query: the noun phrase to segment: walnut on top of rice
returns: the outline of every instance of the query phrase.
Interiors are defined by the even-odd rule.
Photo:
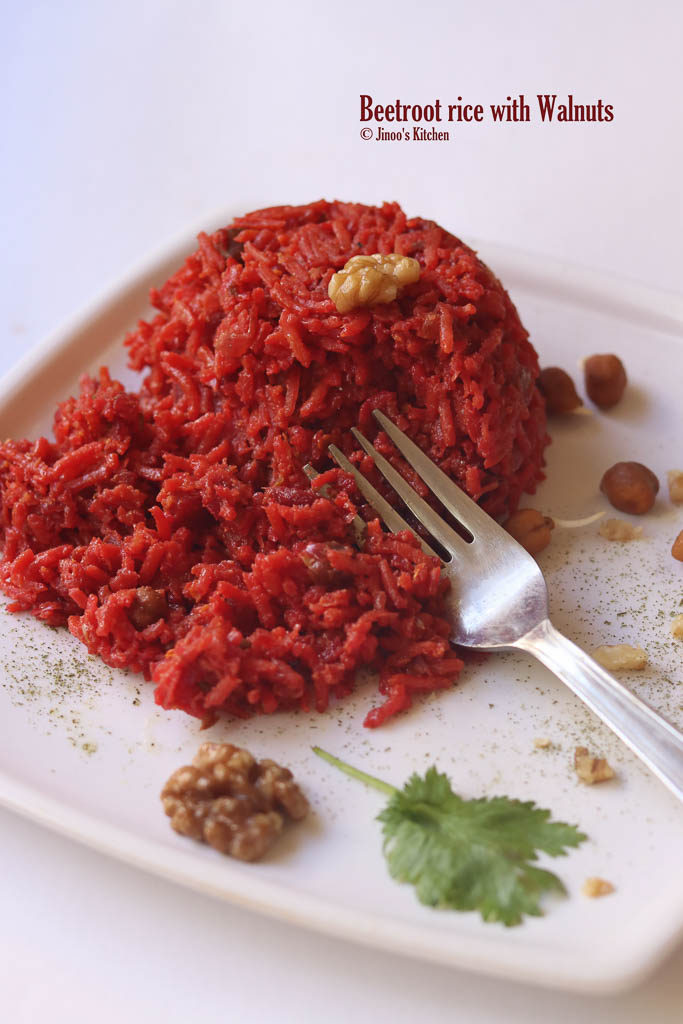
[[[391,302],[395,300],[400,289],[419,280],[420,274],[420,264],[416,259],[396,253],[386,254],[358,255],[349,259],[342,270],[334,274],[329,283],[328,294],[340,313],[346,313],[356,308]]]

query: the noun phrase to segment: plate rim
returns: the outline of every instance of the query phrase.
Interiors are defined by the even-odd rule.
[[[434,929],[430,926],[376,917],[288,887],[279,882],[253,878],[245,889],[244,876],[232,866],[228,858],[198,859],[196,851],[170,847],[82,811],[0,772],[0,806],[104,855],[171,882],[250,911],[352,943],[471,972],[540,987],[593,994],[614,994],[628,990],[645,980],[678,943],[683,927],[673,930],[644,957],[642,945],[628,940],[607,950],[604,956],[593,956],[589,963],[563,949],[536,948],[537,958],[531,963],[528,947],[507,942],[505,929],[484,936],[449,934],[449,943],[434,943]],[[658,902],[665,918],[670,899],[665,895]],[[223,884],[232,877],[232,890]],[[537,969],[542,962],[543,974]]]
[[[192,851],[177,850],[84,812],[0,770],[0,805],[100,852],[171,881],[294,925],[301,926],[352,942],[484,974],[537,985],[594,993],[612,993],[634,987],[655,969],[683,937],[683,922],[663,913],[657,941],[623,941],[605,957],[593,957],[590,963],[560,950],[546,950],[530,964],[528,947],[517,946],[498,936],[449,935],[449,944],[438,945],[431,926],[402,922],[399,929],[391,917],[379,918],[294,890],[280,883],[254,877],[245,892],[244,877],[223,860],[216,864],[198,860]],[[594,270],[491,242],[476,239],[472,244],[512,291],[517,287],[553,293],[561,301],[607,310],[610,315],[637,319],[661,331],[683,337],[683,295],[640,284],[607,272]],[[229,221],[235,213],[223,210],[186,228],[109,285],[98,296],[22,356],[0,380],[0,414],[7,403],[76,343],[75,338],[103,315],[160,280],[165,268],[177,266],[192,251],[197,232]],[[112,345],[112,337],[102,338],[102,350]]]

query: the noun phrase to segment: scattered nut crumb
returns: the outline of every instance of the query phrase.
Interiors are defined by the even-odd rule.
[[[659,482],[654,473],[641,463],[629,461],[616,463],[605,472],[600,483],[600,488],[614,507],[623,512],[639,516],[650,510],[654,504],[656,495],[659,490]]]
[[[671,501],[675,504],[683,504],[683,471],[674,469],[667,472],[669,495]]]
[[[671,634],[674,638],[683,639],[683,614],[678,614],[671,620]]]
[[[385,255],[381,254],[355,256],[348,260],[343,269],[332,276],[328,288],[328,295],[340,313],[346,313],[356,308],[391,302],[395,300],[400,289],[419,280],[421,269],[419,263],[416,259],[395,253]]]
[[[610,354],[594,355],[585,360],[583,365],[586,391],[590,399],[601,409],[611,408],[621,400],[627,383],[627,376],[622,362],[616,355]]]
[[[642,670],[647,666],[648,658],[644,649],[625,644],[601,645],[593,651],[593,657],[601,666],[611,671],[620,670]]]
[[[546,737],[540,737],[534,739],[534,747],[538,749],[546,749],[551,747],[552,743],[550,739]]]
[[[614,885],[607,880],[597,877],[588,877],[585,881],[582,887],[582,893],[587,897],[592,899],[601,897],[613,893],[615,889]]]
[[[504,525],[507,532],[525,548],[530,554],[535,555],[539,553],[547,547],[551,539],[551,532],[555,525],[553,519],[532,508],[527,508],[516,511]]]
[[[672,546],[671,553],[676,560],[683,561],[683,530],[677,536]]]
[[[607,540],[621,542],[627,542],[632,540],[639,539],[642,535],[643,530],[642,526],[635,526],[626,521],[614,518],[610,518],[602,523],[599,529],[600,535]]]
[[[586,747],[576,747],[574,757],[574,768],[579,779],[588,786],[613,779],[615,773],[606,759],[592,756]]]
[[[537,383],[540,391],[545,398],[548,415],[559,415],[572,412],[583,404],[577,393],[573,380],[566,371],[558,367],[548,367],[541,370]]]

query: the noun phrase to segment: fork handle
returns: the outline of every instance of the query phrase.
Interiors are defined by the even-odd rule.
[[[679,799],[683,800],[683,736],[680,732],[601,667],[598,663],[562,634],[546,619],[513,645],[534,655],[556,675],[614,731],[668,787]]]

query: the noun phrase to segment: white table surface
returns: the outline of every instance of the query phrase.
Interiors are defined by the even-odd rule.
[[[467,239],[490,239],[681,292],[681,276],[681,6],[672,0],[558,4],[496,1],[474,7],[457,2],[239,3],[194,0],[42,3],[4,4],[0,44],[3,252],[0,278],[1,370],[142,256],[196,221],[214,227],[215,211],[334,196],[372,202],[395,197],[409,213],[433,216]],[[0,811],[0,999],[7,1022],[165,1021],[358,1021],[569,1022],[679,1022],[683,992],[683,950],[677,951],[652,980],[629,994],[600,998],[532,989],[370,951],[285,926],[197,895],[118,863]],[[360,139],[359,93],[370,93],[376,102],[499,101],[522,92],[528,99],[545,92],[614,104],[612,125],[486,124],[454,127],[449,143],[381,144]]]

